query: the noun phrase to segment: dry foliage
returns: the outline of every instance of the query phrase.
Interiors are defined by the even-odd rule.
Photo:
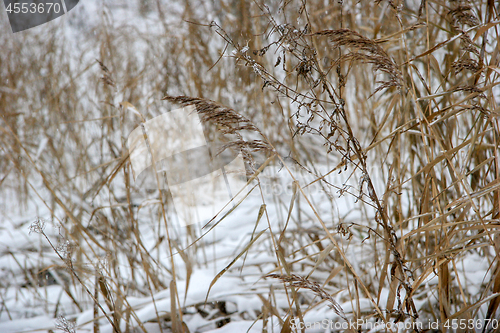
[[[441,332],[452,319],[479,320],[499,318],[500,296],[500,170],[499,159],[500,9],[495,1],[337,1],[325,3],[302,0],[274,2],[224,0],[201,11],[197,1],[182,3],[180,28],[171,28],[166,6],[161,0],[141,3],[141,11],[159,16],[154,33],[141,31],[124,22],[116,23],[105,14],[113,9],[105,6],[100,21],[75,51],[60,33],[64,27],[53,24],[39,30],[27,31],[19,41],[5,32],[1,33],[0,140],[0,210],[20,215],[31,202],[42,203],[48,217],[34,222],[30,230],[43,235],[41,247],[0,253],[15,260],[18,266],[5,274],[24,276],[24,282],[0,283],[1,289],[25,289],[38,296],[40,274],[48,271],[73,304],[73,314],[93,308],[94,333],[106,322],[116,332],[147,331],[146,323],[138,321],[137,306],[128,301],[131,296],[148,297],[156,307],[154,294],[169,288],[170,312],[156,312],[155,324],[166,331],[187,332],[186,318],[198,314],[218,327],[240,319],[278,323],[283,332],[302,331],[291,325],[292,317],[303,322],[305,316],[328,304],[331,310],[327,317],[335,321],[424,322],[439,321]],[[263,307],[259,313],[226,310],[226,298],[184,305],[193,272],[208,265],[207,253],[222,245],[209,239],[222,220],[237,213],[236,207],[213,223],[209,230],[174,226],[170,194],[164,190],[148,191],[133,184],[125,136],[133,129],[173,105],[194,106],[209,133],[222,136],[222,149],[242,151],[249,168],[253,191],[263,191],[260,175],[266,166],[276,165],[291,177],[292,196],[275,196],[252,212],[258,218],[244,245],[224,269],[214,276],[210,289],[226,274],[259,273],[259,286],[241,282],[241,290],[258,295]],[[69,333],[78,328],[64,317],[59,317],[57,327]],[[45,259],[34,265],[18,259],[32,256],[34,252]],[[146,230],[154,230],[154,246],[143,243]],[[307,189],[317,184],[321,190],[320,200],[308,194]],[[247,261],[247,257],[268,254],[267,262]],[[48,233],[46,224],[59,226],[58,233]],[[47,306],[57,318],[60,304]],[[267,229],[257,232],[260,220],[267,222]],[[298,181],[302,174],[314,178],[306,182]],[[283,213],[272,215],[271,204]]]

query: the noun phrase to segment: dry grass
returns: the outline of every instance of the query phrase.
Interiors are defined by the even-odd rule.
[[[220,326],[241,318],[279,323],[283,332],[302,331],[291,324],[291,317],[303,321],[305,316],[329,303],[334,320],[394,322],[438,321],[441,332],[452,319],[478,320],[498,318],[500,301],[499,228],[500,224],[499,107],[499,8],[494,1],[423,1],[419,3],[396,1],[343,1],[324,4],[295,0],[276,3],[223,1],[212,7],[189,1],[180,7],[183,20],[167,23],[167,8],[162,1],[141,6],[141,11],[162,17],[153,33],[113,21],[108,7],[76,51],[60,32],[68,27],[51,24],[15,37],[1,33],[0,74],[4,80],[0,88],[0,180],[1,212],[9,212],[9,220],[36,201],[49,217],[34,224],[31,230],[45,235],[41,247],[1,253],[17,262],[11,273],[25,275],[25,283],[0,283],[2,289],[28,290],[39,299],[39,275],[48,271],[74,305],[67,315],[93,308],[94,333],[107,322],[115,332],[132,332],[138,309],[128,301],[131,296],[149,296],[156,309],[155,294],[169,288],[171,312],[155,312],[159,329],[167,322],[169,331],[188,332],[185,318],[197,313]],[[209,230],[174,226],[170,194],[165,190],[148,191],[133,184],[125,138],[131,130],[175,105],[195,105],[209,136],[221,136],[221,149],[242,150],[257,192],[263,188],[259,178],[266,165],[278,165],[291,179],[292,197],[276,196],[255,211],[256,226],[226,268],[213,276],[211,287],[225,274],[238,274],[238,268],[260,274],[263,286],[241,285],[242,290],[252,290],[262,300],[262,310],[254,316],[242,309],[230,314],[223,299],[186,306],[180,294],[188,289],[193,272],[207,265],[207,252],[220,245],[208,239],[219,228],[220,218]],[[258,252],[270,255],[267,264],[235,264]],[[482,276],[471,278],[469,265],[480,260]],[[155,245],[144,244],[144,230],[154,230]],[[35,253],[44,259],[34,266],[21,259]],[[71,333],[75,326],[63,316],[58,327]],[[321,188],[321,202],[306,191],[316,184]],[[61,308],[45,304],[56,318]],[[256,232],[260,220],[268,225],[266,231]],[[269,206],[276,205],[283,213],[272,215]],[[61,227],[59,232],[50,232],[44,224]],[[207,21],[202,10],[209,10],[214,22]],[[186,290],[179,290],[179,281],[186,281]],[[303,183],[303,173],[313,178]],[[287,307],[276,299],[286,298]]]

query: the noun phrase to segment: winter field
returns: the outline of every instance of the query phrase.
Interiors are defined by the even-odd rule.
[[[244,332],[500,332],[500,103],[500,3],[488,0],[271,1],[203,0],[82,0],[73,10],[49,23],[13,34],[5,10],[0,16],[0,333],[43,332],[145,333]]]

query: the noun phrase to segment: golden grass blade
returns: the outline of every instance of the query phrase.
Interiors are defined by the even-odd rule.
[[[263,230],[248,243],[245,247],[223,270],[219,272],[211,282],[209,287],[207,293],[205,300],[205,304],[207,302],[210,291],[214,284],[219,280],[221,276],[225,274],[238,259],[249,250],[254,243],[267,231]]]

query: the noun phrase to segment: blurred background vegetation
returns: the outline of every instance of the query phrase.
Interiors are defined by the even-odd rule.
[[[448,319],[497,319],[500,285],[498,229],[500,210],[498,138],[499,58],[499,7],[495,1],[298,1],[129,1],[83,1],[62,19],[13,35],[3,14],[0,60],[0,211],[4,238],[12,227],[27,232],[36,215],[59,230],[43,232],[40,243],[3,247],[1,255],[12,260],[2,267],[4,300],[18,292],[37,298],[35,314],[57,315],[61,310],[41,294],[40,288],[58,284],[71,301],[67,316],[94,307],[94,331],[108,322],[116,331],[127,330],[136,310],[127,297],[150,297],[168,287],[172,301],[168,317],[158,312],[155,319],[176,331],[188,330],[190,315],[203,313],[201,304],[184,304],[175,283],[188,282],[193,272],[207,266],[206,253],[221,246],[222,238],[204,236],[204,230],[194,227],[173,228],[168,193],[144,190],[133,182],[125,139],[142,119],[122,106],[131,104],[147,120],[177,106],[161,97],[183,95],[214,101],[230,108],[254,123],[273,152],[252,150],[254,172],[264,163],[282,168],[286,160],[321,186],[322,196],[313,201],[303,191],[309,183],[301,183],[289,199],[277,196],[250,211],[253,219],[264,219],[269,229],[256,240],[253,225],[244,233],[247,246],[218,259],[224,266],[257,253],[268,253],[267,262],[245,263],[245,270],[263,279],[258,287],[242,280],[234,295],[252,290],[261,297],[260,312],[249,314],[240,307],[231,312],[220,307],[232,298],[213,300],[210,321],[218,327],[237,320],[261,321],[263,333],[272,318],[286,333],[292,317],[304,320],[305,315],[331,305],[333,317],[388,322],[439,321],[443,332]],[[5,321],[24,315],[10,315],[5,301],[0,316]],[[275,216],[265,211],[271,203],[282,213]],[[219,268],[205,279],[217,283]],[[238,277],[241,264],[226,271]]]

